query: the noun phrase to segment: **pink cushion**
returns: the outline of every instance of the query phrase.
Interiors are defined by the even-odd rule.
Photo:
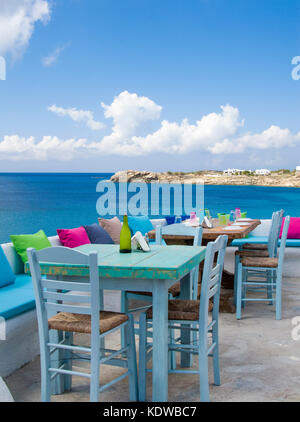
[[[291,217],[287,236],[288,239],[300,239],[300,217]],[[282,234],[285,218],[283,218],[280,234],[280,239]]]
[[[65,247],[74,248],[78,246],[91,243],[89,239],[85,229],[81,225],[81,227],[70,229],[57,229],[57,233],[61,242]]]

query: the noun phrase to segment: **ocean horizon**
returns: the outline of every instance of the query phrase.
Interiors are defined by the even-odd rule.
[[[71,228],[96,222],[99,216],[96,209],[96,204],[100,195],[96,190],[97,182],[108,179],[115,173],[0,173],[0,243],[9,242],[11,234],[24,234],[35,233],[42,228],[48,236],[55,235],[58,228]],[[283,208],[288,215],[295,216],[300,216],[300,189],[283,187],[245,186],[219,185],[204,185],[204,206],[210,210],[212,216],[216,216],[220,212],[227,212],[238,207],[243,211],[247,211],[248,216],[254,218],[271,218],[273,211]],[[164,216],[160,214],[155,218]],[[109,218],[113,216],[105,216]]]

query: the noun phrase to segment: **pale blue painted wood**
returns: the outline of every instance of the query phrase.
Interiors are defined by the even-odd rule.
[[[276,320],[280,320],[282,316],[282,272],[287,235],[290,221],[290,216],[286,216],[283,228],[278,256],[278,264],[276,268],[260,267],[255,267],[243,266],[241,262],[238,263],[237,274],[237,286],[236,315],[236,319],[241,319],[241,310],[246,301],[257,301],[259,302],[266,301],[273,304],[275,300],[275,308]],[[260,288],[263,287],[267,290],[267,295],[266,299],[258,298],[246,298],[247,288],[249,285]],[[275,299],[270,295],[275,288]],[[255,278],[265,279],[265,281],[256,281]],[[254,278],[254,280],[249,280],[249,277]]]
[[[218,325],[220,294],[222,274],[224,264],[224,260],[228,237],[224,236],[219,236],[216,241],[208,243],[207,247],[202,281],[199,314],[199,320],[195,328],[195,321],[168,321],[168,327],[172,330],[180,328],[185,324],[187,330],[197,330],[197,343],[188,343],[185,335],[168,345],[169,350],[198,355],[198,371],[170,369],[168,373],[195,373],[199,374],[200,384],[200,401],[209,401],[208,362],[209,355],[213,358],[214,378],[214,383],[220,386],[219,351]],[[154,338],[152,343],[147,342],[150,335],[146,332],[151,326],[152,321],[146,318],[146,312],[142,312],[140,316],[139,361],[139,397],[141,401],[146,401],[146,374],[151,370],[147,368],[147,361],[152,357],[153,372],[156,358],[154,351],[158,347]],[[209,317],[209,301],[211,297],[213,301],[213,309],[210,322],[208,321]],[[208,346],[208,334],[212,333],[212,344]],[[165,342],[168,339],[166,331],[163,333],[165,336]],[[167,376],[166,372],[162,372],[161,376]],[[215,265],[215,257],[217,254],[217,259]],[[165,319],[165,306],[163,313]],[[164,382],[163,386],[165,389],[166,385]]]
[[[186,277],[181,280],[181,292],[180,299],[185,300],[190,300],[192,297],[192,281],[188,274]],[[180,326],[181,328],[181,334],[182,344],[191,344],[191,336],[192,334],[190,328],[194,325],[188,326],[184,324]],[[192,354],[183,352],[181,354],[181,367],[189,368],[192,364]],[[174,351],[173,354],[175,362],[175,366],[174,364],[171,369],[176,369],[176,356]],[[197,275],[200,273],[198,268]],[[197,289],[198,287],[198,278],[197,280]],[[196,339],[196,335],[194,335],[194,340]],[[193,334],[197,334],[194,331]],[[171,340],[174,340],[172,336]]]
[[[279,239],[280,232],[283,219],[284,212],[281,208],[281,210],[273,212],[271,226],[269,231],[267,244],[268,248],[268,252],[270,257],[277,257],[277,251]],[[240,259],[239,255],[235,255],[235,261],[234,284],[234,302],[236,303],[237,286],[237,282],[238,266]],[[272,303],[271,298],[272,300],[272,290],[269,285],[269,287],[267,290],[267,296],[270,300],[270,303]],[[244,245],[240,245],[238,250],[243,250]],[[269,279],[269,272],[266,273],[266,278]],[[246,243],[251,243],[251,239]]]
[[[161,227],[161,225],[156,226],[156,231],[155,244],[161,246],[163,242],[163,234],[194,236],[193,245],[194,247],[201,246],[202,241],[203,227],[193,227],[182,224],[173,224]],[[152,297],[148,295],[143,295],[126,291],[121,292],[121,312],[127,313],[139,311],[148,307],[151,306],[152,301]],[[194,299],[197,299],[198,288],[198,284],[199,264],[190,272],[189,276],[191,279],[192,285],[187,287],[192,294]],[[148,305],[141,307],[129,308],[129,299],[137,301],[149,302]],[[175,354],[171,352],[170,363],[170,367],[174,369],[176,365],[175,360]],[[186,365],[190,366],[192,360],[188,359]],[[135,331],[138,335],[139,333],[138,323]],[[124,331],[122,334],[122,344],[124,344]],[[180,295],[177,299],[183,298],[182,289]],[[169,292],[169,299],[173,298],[172,294]],[[184,287],[187,283],[183,283]],[[191,299],[188,295],[187,299]]]
[[[85,245],[75,249],[85,252],[87,254],[91,251],[96,250],[98,254],[98,276],[104,274],[100,277],[101,283],[100,282],[101,289],[144,291],[151,291],[153,296],[153,300],[161,301],[165,291],[175,282],[178,281],[187,274],[204,259],[206,247],[201,247],[179,246],[175,248],[163,246],[152,246],[154,253],[160,255],[161,261],[159,264],[159,256],[156,260],[148,261],[153,265],[159,266],[159,271],[154,267],[149,267],[145,273],[135,272],[133,262],[141,269],[141,262],[146,259],[147,254],[137,253],[135,259],[122,260],[122,268],[129,268],[132,276],[128,277],[128,272],[117,271],[114,269],[116,276],[112,277],[110,272],[102,271],[102,265],[109,269],[113,269],[113,262],[108,267],[102,256],[116,255],[118,250],[114,247],[117,245]],[[51,279],[61,278],[65,282],[72,282],[84,283],[88,281],[89,276],[86,266],[82,265],[57,263],[41,264],[41,272]],[[167,379],[161,377],[161,373],[168,373],[168,365],[165,360],[158,359],[153,365],[153,370],[156,375],[153,389],[161,392],[160,398],[154,395],[155,399],[162,401],[167,401]],[[160,349],[164,353],[168,353],[168,349],[166,339],[161,331],[161,323],[164,319],[164,313],[166,312],[167,300],[165,300],[165,307],[156,306],[154,312],[156,315],[156,321],[153,325],[153,338],[157,345],[157,355]],[[169,257],[163,253],[165,247],[173,252]],[[176,251],[177,260],[173,260],[174,251]],[[121,262],[117,258],[114,262]],[[56,392],[61,390],[57,389]]]
[[[137,401],[137,377],[135,344],[133,330],[133,322],[132,317],[118,328],[126,327],[125,333],[126,349],[113,351],[110,355],[104,358],[100,351],[101,339],[115,331],[116,328],[100,335],[100,312],[102,305],[102,296],[100,290],[98,263],[98,251],[91,251],[88,255],[81,252],[62,247],[53,247],[38,251],[31,248],[27,251],[36,299],[40,344],[41,366],[41,401],[51,401],[51,379],[63,379],[63,386],[57,384],[56,388],[69,390],[71,386],[71,378],[73,374],[90,378],[90,401],[97,402],[99,398],[99,392],[128,375],[129,379],[130,398]],[[91,315],[91,346],[84,349],[90,353],[90,374],[72,370],[72,360],[80,357],[77,352],[74,356],[73,352],[78,350],[77,346],[73,344],[72,333],[64,333],[64,338],[60,335],[49,337],[48,322],[48,317],[52,315],[57,312],[65,312],[82,313]],[[68,282],[57,280],[44,280],[41,275],[41,266],[44,262],[51,263],[52,259],[58,265],[80,265],[84,268],[87,267],[89,271],[89,277],[86,283],[86,291],[89,295],[80,297],[69,290],[63,290]],[[115,358],[126,351],[128,371],[120,377],[116,378],[108,384],[100,387],[99,382],[99,368],[101,363],[110,361],[111,366],[125,361]],[[50,353],[57,360],[56,365],[51,362]],[[86,307],[76,305],[81,299],[81,303],[86,303]],[[69,284],[76,288],[76,283],[73,281]],[[83,291],[84,289],[83,283],[78,283]]]

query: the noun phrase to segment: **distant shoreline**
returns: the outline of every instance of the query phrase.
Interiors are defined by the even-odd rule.
[[[246,174],[238,175],[225,175],[221,172],[213,171],[203,171],[187,173],[179,172],[156,172],[132,170],[116,172],[110,179],[112,182],[118,182],[121,180],[131,182],[160,183],[204,183],[205,185],[234,186],[250,186],[273,187],[289,187],[300,188],[300,175],[295,172],[290,172],[285,170],[273,172],[269,175],[250,175]]]

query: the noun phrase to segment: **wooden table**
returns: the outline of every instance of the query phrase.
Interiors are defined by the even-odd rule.
[[[96,250],[98,254],[99,280],[101,289],[118,290],[145,291],[153,292],[153,345],[152,368],[152,401],[168,401],[168,328],[167,324],[168,314],[168,289],[176,282],[180,280],[183,298],[189,299],[191,294],[191,285],[189,272],[205,259],[205,247],[188,247],[180,245],[166,246],[152,245],[150,253],[136,252],[128,254],[119,254],[119,245],[104,245],[88,244],[75,248],[85,253]],[[41,273],[62,280],[70,280],[84,281],[88,274],[88,268],[80,265],[73,265],[49,263],[41,263]],[[63,392],[64,387],[56,384],[56,394]],[[182,354],[186,361],[186,366],[188,366],[187,352]],[[61,364],[58,357],[57,365]]]
[[[209,229],[204,227],[203,232],[203,243],[206,244],[210,241],[216,240],[217,236],[226,234],[228,237],[228,244],[230,244],[232,240],[240,238],[244,238],[260,224],[261,224],[261,221],[257,219],[253,219],[247,226],[241,226],[241,229],[235,230],[224,230],[224,226],[221,226],[217,224],[218,219],[213,221],[214,227]],[[182,222],[181,224],[183,231],[182,235],[162,235],[167,244],[182,244],[186,244],[190,245],[191,241],[193,241],[193,236],[188,236],[184,234],[184,226],[185,226]],[[148,234],[150,239],[155,239],[155,230],[151,230]],[[247,223],[244,220],[243,223]]]
[[[233,239],[244,238],[258,226],[262,223],[259,219],[255,219],[251,220],[247,226],[241,226],[241,229],[237,230],[224,230],[224,226],[218,225],[218,219],[214,219],[213,222],[214,227],[209,229],[204,227],[203,232],[202,244],[205,245],[210,241],[214,240],[220,235],[226,234],[228,237],[228,244],[229,246]],[[182,222],[180,225],[182,228],[182,234],[178,235],[168,235],[170,234],[163,235],[163,239],[165,240],[168,245],[192,245],[193,240],[193,236],[188,236],[184,234],[185,225]],[[222,280],[222,286],[226,289],[233,289],[234,283],[234,275],[228,271],[224,270]],[[151,230],[148,234],[150,239],[155,239],[155,230]],[[201,267],[200,269],[200,278],[201,276]],[[244,224],[247,221],[243,221]]]

